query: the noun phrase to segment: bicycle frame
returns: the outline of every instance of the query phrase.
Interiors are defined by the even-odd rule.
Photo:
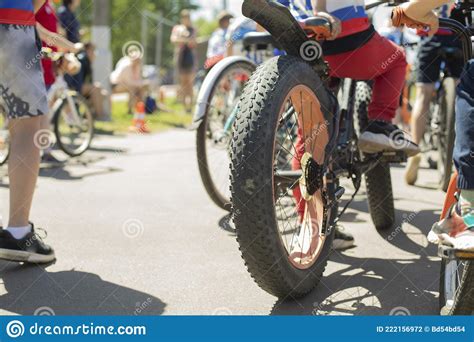
[[[76,106],[75,105],[73,97],[77,95],[76,91],[68,89],[67,84],[62,80],[59,77],[48,95],[48,102],[53,103],[50,113],[54,113],[54,115],[59,115],[59,109],[65,100],[66,101],[69,109],[70,109],[69,114],[66,118],[71,119],[71,123],[75,125],[81,125],[81,120]],[[55,117],[52,115],[50,118],[51,125],[54,121]]]

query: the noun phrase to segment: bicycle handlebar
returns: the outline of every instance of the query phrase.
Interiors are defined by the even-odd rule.
[[[442,18],[439,19],[440,27],[446,29],[450,30],[456,34],[461,41],[462,45],[463,53],[464,63],[466,63],[473,58],[473,50],[471,38],[473,31],[468,27],[463,26],[460,22],[452,19],[446,19]],[[406,15],[403,8],[397,6],[392,12],[392,21],[394,26],[397,27],[406,26],[410,28],[422,29],[426,29],[428,25],[412,19]]]
[[[48,47],[43,47],[41,50],[41,55],[45,58],[49,59],[53,61],[57,61],[62,58],[63,58],[65,54],[60,52],[52,51],[54,50]]]

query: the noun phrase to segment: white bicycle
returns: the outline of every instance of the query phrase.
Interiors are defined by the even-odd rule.
[[[94,135],[94,121],[92,113],[85,99],[75,91],[69,89],[62,76],[58,76],[56,81],[48,93],[48,103],[52,104],[50,113],[51,117],[51,126],[54,133],[54,141],[61,150],[71,157],[76,157],[81,155],[89,149]],[[9,153],[9,141],[10,143],[8,124],[8,119],[6,113],[8,106],[0,97],[0,130],[0,165],[5,164],[8,159]],[[43,49],[43,55],[59,64],[60,64],[65,54],[53,52],[49,49]]]

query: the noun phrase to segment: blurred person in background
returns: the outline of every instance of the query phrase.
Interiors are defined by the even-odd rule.
[[[205,65],[205,69],[209,69],[216,64],[226,56],[228,43],[227,42],[227,35],[228,31],[233,15],[226,11],[224,11],[219,14],[218,19],[219,26],[213,33],[208,43],[207,58]]]
[[[149,82],[143,78],[142,69],[143,71],[143,63],[141,51],[137,50],[135,51],[131,51],[128,55],[121,58],[118,62],[115,69],[110,76],[110,80],[112,87],[114,93],[129,93],[129,113],[131,114],[135,110],[137,102],[143,102],[145,98],[145,94],[149,86]]]
[[[62,29],[62,33],[70,42],[77,43],[81,41],[81,37],[80,32],[81,27],[75,13],[81,4],[81,0],[63,0],[63,4],[58,10],[58,16]]]
[[[440,80],[440,71],[442,63],[445,62],[453,78],[459,79],[462,73],[464,65],[461,52],[456,58],[448,60],[442,60],[442,49],[447,47],[455,49],[462,52],[462,47],[461,42],[451,30],[439,29],[437,33],[433,36],[422,36],[418,52],[416,70],[416,101],[412,112],[411,131],[415,143],[419,144],[422,140],[428,123],[427,119],[429,115],[431,101],[435,92],[436,83]],[[408,185],[414,185],[418,178],[418,171],[422,156],[418,155],[409,159],[405,171],[405,180]],[[463,22],[463,16],[457,11],[453,11],[455,0],[448,5],[444,5],[437,10],[439,17],[444,18],[450,18]]]
[[[77,57],[81,65],[81,69],[76,75],[66,78],[69,88],[74,89],[89,100],[92,106],[94,117],[96,120],[103,121],[108,120],[109,116],[105,111],[106,106],[105,105],[110,97],[106,89],[98,82],[93,82],[93,71],[92,66],[96,56],[95,45],[90,42],[84,43],[84,51],[80,52]]]
[[[58,34],[58,21],[54,7],[51,3],[51,0],[47,0],[41,9],[35,14],[36,22],[36,27],[43,46],[51,49],[55,51],[61,50],[65,52],[71,52],[76,53],[83,48],[83,44],[79,43],[74,44],[62,36]],[[43,69],[44,78],[47,92],[49,92],[56,81],[56,73],[53,60],[43,58],[41,62]],[[53,148],[52,146],[42,150],[42,162],[60,163],[51,153]],[[50,130],[51,112],[50,115],[43,115],[41,118],[41,129],[46,130]],[[72,66],[71,72],[77,72],[78,68],[77,64]]]
[[[253,32],[260,31],[264,31],[256,22],[251,19],[242,16],[233,20],[230,25],[227,31],[226,38],[227,56],[240,55],[244,55],[246,54],[243,49],[243,40],[246,34]]]
[[[171,41],[175,46],[175,50],[176,64],[178,69],[179,81],[178,99],[183,103],[188,113],[192,112],[193,100],[193,86],[195,77],[196,61],[196,52],[195,52],[197,45],[196,38],[197,34],[195,29],[192,24],[190,12],[184,9],[181,13],[181,23],[173,28],[171,36]]]

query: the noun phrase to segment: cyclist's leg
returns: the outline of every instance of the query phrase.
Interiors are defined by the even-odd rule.
[[[416,144],[421,142],[425,133],[427,123],[427,119],[429,115],[430,105],[435,88],[435,83],[439,80],[441,61],[439,54],[439,49],[442,45],[439,41],[439,37],[423,37],[418,48],[416,74],[416,100],[412,114],[411,129],[411,133]],[[405,180],[407,184],[412,185],[416,182],[418,175],[418,171],[421,160],[421,156],[416,156],[408,160],[405,175]]]
[[[472,198],[471,193],[474,192],[474,59],[467,66],[459,84],[457,93],[456,112],[456,139],[454,153],[454,160],[458,173],[458,188],[465,194]]]
[[[46,114],[48,110],[46,95],[46,90],[39,60],[37,57],[38,51],[35,40],[34,27],[19,27],[11,25],[0,25],[0,36],[2,40],[8,43],[8,48],[0,50],[0,66],[1,70],[0,83],[3,99],[6,104],[8,116],[11,120],[9,125],[11,136],[10,156],[9,161],[10,193],[10,214],[9,227],[29,227],[29,214],[39,168],[39,149],[35,141],[35,136],[40,128],[40,116]]]
[[[403,49],[376,33],[365,45],[356,50],[346,53],[326,57],[331,67],[331,71],[334,76],[342,78],[350,78],[358,80],[374,80],[373,99],[369,107],[369,117],[371,123],[360,139],[370,150],[363,152],[378,152],[385,149],[392,149],[400,144],[390,144],[390,136],[392,131],[396,129],[390,123],[393,119],[399,106],[399,101],[404,85],[407,63]],[[407,152],[413,153],[418,148],[408,141],[402,145]]]
[[[416,83],[416,99],[411,119],[411,132],[414,143],[419,144],[422,140],[425,133],[430,106],[430,104],[435,87],[434,83]],[[405,180],[408,185],[413,185],[417,182],[419,166],[421,161],[421,155],[411,157],[408,161],[405,172]]]
[[[458,187],[461,191],[461,197],[458,205],[450,214],[447,218],[435,224],[432,231],[429,236],[429,241],[437,243],[439,238],[459,249],[474,251],[474,138],[474,59],[466,67],[461,79],[458,89],[458,95],[456,103],[456,139],[454,151],[454,160],[458,173]]]
[[[375,80],[373,99],[370,109],[370,119],[376,119],[390,121],[395,117],[396,111],[399,106],[399,100],[404,84],[407,64],[404,50],[377,33],[366,44],[354,51],[336,55],[325,56],[330,65],[332,74],[337,77],[344,78],[350,78],[358,80]]]
[[[34,140],[35,135],[40,128],[40,123],[41,117],[35,117],[26,119],[14,119],[10,121],[10,132],[11,136],[9,161],[8,161],[10,197],[10,210],[9,227],[25,227],[29,226],[29,218],[31,206],[39,169],[39,149]]]
[[[9,124],[10,134],[9,183],[10,195],[10,211],[9,224],[6,229],[0,228],[0,258],[12,261],[39,263],[49,263],[55,259],[54,251],[37,237],[29,218],[34,192],[39,171],[39,147],[41,143],[41,137],[37,136],[40,128],[40,119],[48,110],[45,84],[39,58],[39,50],[34,26],[6,25],[1,24],[0,29],[0,40],[2,44],[0,51],[0,93],[5,103],[7,114],[10,120]]]
[[[369,107],[369,120],[380,120],[390,122],[394,119],[396,112],[399,107],[399,101],[405,81],[407,64],[405,53],[402,48],[385,38],[376,35],[368,48],[371,52],[376,49],[381,49],[381,52],[384,57],[380,62],[372,67],[377,73],[374,78],[373,95],[372,102]]]
[[[432,99],[435,88],[435,84],[430,82],[425,83],[419,82],[416,85],[416,100],[415,102],[411,120],[411,132],[413,137],[413,141],[418,144],[421,142],[425,133],[427,122],[427,120],[430,108],[430,103]]]

